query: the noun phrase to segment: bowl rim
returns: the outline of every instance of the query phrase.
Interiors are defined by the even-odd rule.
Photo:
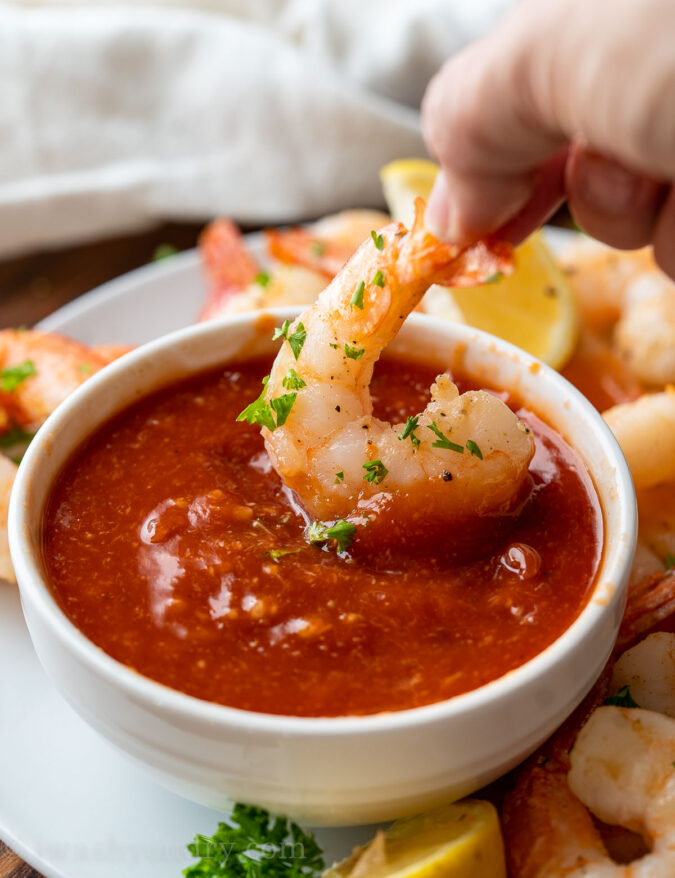
[[[483,706],[488,702],[508,700],[516,690],[544,676],[569,651],[582,642],[602,617],[606,617],[623,597],[637,537],[637,507],[631,475],[617,440],[599,413],[584,396],[559,373],[515,345],[474,327],[445,320],[449,340],[456,344],[482,344],[496,354],[515,362],[520,371],[536,372],[536,378],[562,390],[593,429],[615,474],[615,487],[619,510],[615,540],[607,531],[607,520],[603,509],[603,549],[594,589],[578,616],[560,636],[528,661],[475,689],[438,702],[406,709],[361,715],[307,717],[246,710],[200,699],[154,680],[121,663],[95,644],[68,618],[48,586],[42,567],[40,546],[33,547],[26,515],[35,472],[48,454],[52,434],[61,430],[92,397],[116,382],[124,381],[128,370],[176,345],[259,321],[262,316],[280,320],[297,316],[304,309],[287,307],[239,314],[222,320],[193,324],[139,346],[91,377],[65,399],[47,419],[33,439],[19,468],[10,500],[8,519],[8,534],[11,555],[22,600],[27,600],[64,646],[82,662],[138,702],[147,702],[193,721],[274,735],[325,736],[391,732],[445,720]],[[413,314],[405,322],[437,331],[440,322],[429,315]],[[598,599],[598,594],[608,579],[614,587],[611,595]],[[81,436],[70,446],[70,454],[85,440]],[[210,368],[204,367],[187,371],[185,377]],[[53,481],[41,491],[46,496]],[[614,562],[605,570],[608,559]],[[130,403],[115,410],[123,411]]]

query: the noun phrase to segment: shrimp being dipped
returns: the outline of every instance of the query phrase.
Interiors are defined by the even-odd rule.
[[[505,269],[509,251],[480,244],[463,252],[434,238],[423,226],[423,201],[418,199],[416,220],[410,233],[400,224],[391,224],[365,241],[312,307],[281,331],[285,340],[273,366],[264,397],[278,415],[276,424],[263,426],[266,448],[275,468],[312,517],[325,520],[354,515],[373,520],[384,506],[390,511],[415,508],[421,530],[433,523],[508,512],[521,496],[534,446],[529,430],[500,399],[482,390],[461,394],[448,375],[440,375],[431,389],[431,400],[423,412],[406,423],[391,424],[373,417],[369,386],[375,362],[432,283],[481,282],[488,274]]]

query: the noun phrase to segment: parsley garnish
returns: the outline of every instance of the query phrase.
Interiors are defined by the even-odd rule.
[[[667,571],[675,567],[675,554],[667,553],[664,559],[664,569]]]
[[[629,685],[622,686],[615,695],[606,698],[604,704],[606,705],[617,706],[627,708],[638,708],[639,706],[634,700],[631,695]]]
[[[384,287],[385,283],[385,277],[382,271],[378,269],[374,276],[372,280],[372,284],[380,287]]]
[[[338,554],[346,551],[351,545],[357,529],[355,525],[345,520],[338,520],[332,525],[327,527],[322,521],[314,521],[307,530],[307,538],[310,543],[320,543],[332,539],[336,540]]]
[[[409,437],[411,440],[413,446],[416,450],[420,445],[422,441],[414,434],[418,426],[419,415],[413,417],[408,417],[404,429],[398,436],[398,440],[404,440]]]
[[[0,449],[10,448],[16,445],[30,442],[34,437],[34,433],[27,432],[15,425],[11,427],[12,428],[0,436]]]
[[[21,383],[29,377],[36,374],[37,371],[34,364],[31,360],[27,360],[14,366],[3,369],[0,373],[0,390],[7,393],[13,392]]]
[[[336,349],[338,348],[338,344],[336,343],[329,343],[329,346],[334,349]]]
[[[481,460],[483,460],[483,455],[480,448],[474,440],[469,439],[466,443],[466,448],[472,455],[477,457]]]
[[[362,280],[357,286],[353,295],[350,301],[350,305],[353,307],[357,307],[362,310],[364,309],[363,297],[365,286],[365,284]]]
[[[356,360],[360,359],[365,353],[365,349],[359,349],[352,347],[347,343],[344,343],[344,349],[345,355],[349,358]]]
[[[160,243],[155,249],[151,258],[153,262],[160,261],[175,255],[180,251],[174,246],[167,243]]]
[[[302,322],[298,323],[296,330],[292,334],[288,334],[290,327],[290,320],[285,320],[280,328],[275,328],[272,340],[276,340],[280,338],[287,340],[293,352],[296,361],[298,360],[300,353],[305,342],[307,333]]]
[[[289,390],[297,390],[306,386],[306,383],[293,368],[290,368],[282,381],[282,385]]]
[[[343,471],[340,471],[336,472],[335,477],[334,484],[339,484],[344,481],[344,473]]]
[[[265,376],[262,380],[263,388],[259,397],[247,406],[236,418],[236,422],[246,421],[250,424],[257,423],[273,431],[285,423],[295,401],[297,393],[285,394],[280,397],[272,399],[267,404],[265,397],[269,376]],[[273,415],[276,414],[276,423]]]
[[[379,251],[383,250],[384,243],[382,234],[377,234],[376,230],[371,230],[371,237],[375,246]]]
[[[278,563],[280,558],[289,555],[297,554],[301,552],[301,549],[272,549],[267,552],[273,562]]]
[[[90,374],[94,368],[90,364],[86,363],[82,363],[77,366],[78,371],[84,374]]]
[[[214,836],[196,835],[193,842],[187,846],[190,853],[200,861],[185,869],[182,874],[188,878],[316,878],[325,868],[322,852],[312,833],[303,831],[301,827],[285,818],[273,817],[263,809],[236,804],[228,823],[219,823]]]
[[[319,256],[323,255],[326,247],[325,242],[317,240],[312,243],[312,251],[314,255]]]
[[[384,479],[388,473],[388,469],[384,465],[380,459],[365,462],[362,466],[367,471],[363,478],[371,484],[380,484]]]
[[[263,287],[267,287],[270,282],[270,275],[266,272],[263,271],[258,273],[255,278],[255,283]]]
[[[431,424],[426,426],[438,436],[438,440],[432,443],[432,447],[445,448],[460,453],[464,452],[463,446],[453,442],[447,438],[434,422]]]
[[[273,334],[272,339],[274,342],[280,338],[286,339],[287,337],[288,330],[290,327],[290,320],[286,319],[283,323],[281,327],[276,327]]]
[[[280,397],[276,398],[270,400],[270,406],[276,414],[276,426],[279,427],[285,423],[296,399],[298,393],[292,393],[288,394],[285,394]]]
[[[502,278],[502,272],[496,272],[486,277],[484,283],[489,284],[495,283]]]

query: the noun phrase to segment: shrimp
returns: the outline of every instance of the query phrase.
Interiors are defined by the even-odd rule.
[[[647,386],[662,386],[675,382],[675,283],[660,272],[654,271],[637,276],[628,287],[626,305],[615,327],[614,337],[617,349],[635,376]]]
[[[613,656],[591,692],[560,728],[518,771],[515,787],[505,798],[501,814],[510,878],[657,878],[675,873],[673,861],[675,830],[673,767],[675,743],[675,720],[641,709],[602,705],[610,691],[615,691],[622,674],[636,668],[639,659],[643,671],[647,668],[646,655],[635,654],[613,678],[615,660]],[[644,631],[675,612],[675,576],[664,575],[630,591],[618,642],[620,646],[634,643]],[[620,830],[620,826],[643,833],[655,845],[651,855],[642,840]],[[618,828],[602,827],[602,834],[590,813]],[[669,836],[660,833],[659,819],[666,814]],[[621,758],[628,763],[637,763],[633,774],[630,765],[620,765]],[[658,790],[659,784],[668,791],[665,800]],[[625,860],[643,857],[627,865]],[[650,656],[650,674],[655,660]],[[624,862],[619,864],[607,851]]]
[[[7,523],[9,500],[17,469],[17,465],[0,453],[0,579],[12,582],[16,581],[9,552],[7,529]]]
[[[668,715],[675,718],[675,634],[671,632],[656,632],[648,636],[620,656],[614,667],[610,687],[610,694],[617,694],[625,685],[629,687],[631,696],[640,707]]]
[[[675,871],[675,719],[647,710],[604,705],[595,711],[581,730],[571,753],[568,780],[570,791],[600,820],[611,825],[618,825],[643,836],[651,845],[651,851],[631,864],[617,865],[607,856],[600,857],[591,865],[574,870],[570,875],[603,878],[671,878]]]
[[[636,489],[649,488],[664,482],[675,482],[675,388],[670,387],[663,392],[645,395],[634,401],[617,405],[604,412],[603,416],[620,444],[631,472]]]
[[[207,226],[200,238],[200,248],[209,280],[209,291],[199,316],[200,322],[234,314],[274,307],[311,304],[325,285],[324,275],[301,266],[276,264],[269,272],[263,272],[246,248],[240,230],[229,220],[219,219]]]
[[[534,446],[530,431],[499,398],[482,390],[461,394],[447,374],[438,376],[431,389],[431,401],[420,415],[404,424],[389,424],[373,417],[369,386],[375,361],[434,280],[455,284],[468,275],[481,281],[496,269],[504,271],[510,251],[481,244],[464,253],[435,239],[422,225],[423,200],[419,199],[414,227],[408,233],[401,224],[390,224],[365,242],[310,309],[282,330],[285,340],[274,363],[264,395],[268,405],[280,412],[274,429],[263,427],[266,449],[278,473],[313,518],[324,519],[360,514],[372,522],[381,508],[416,509],[421,529],[442,521],[509,512],[521,496]]]
[[[219,314],[230,299],[253,284],[259,272],[258,265],[245,248],[240,231],[232,221],[221,218],[209,223],[201,233],[198,244],[209,285],[209,291],[198,319],[204,321],[211,319]]]
[[[372,229],[376,229],[389,221],[388,216],[377,211],[363,210],[351,210],[325,217],[309,227],[296,227],[283,230],[269,228],[265,233],[268,250],[271,255],[282,262],[300,265],[317,272],[328,278],[334,277],[364,239],[368,237]]]
[[[9,430],[13,424],[26,431],[35,431],[60,402],[93,374],[106,365],[106,359],[85,345],[55,333],[48,333],[37,330],[10,330],[0,330],[0,365],[3,381],[0,387],[0,408],[4,413],[4,431]]]

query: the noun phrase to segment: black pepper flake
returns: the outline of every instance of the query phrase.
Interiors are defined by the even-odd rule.
[[[335,408],[336,412],[340,412],[341,410],[340,406],[338,405],[336,405]]]
[[[442,474],[442,477],[444,481],[448,482],[452,480],[453,478],[452,474],[448,471],[444,470]]]
[[[362,425],[362,429],[368,430],[366,429],[368,429],[368,425]]]
[[[555,287],[551,286],[547,286],[544,290],[544,293],[546,296],[554,298],[557,297],[557,291]]]

